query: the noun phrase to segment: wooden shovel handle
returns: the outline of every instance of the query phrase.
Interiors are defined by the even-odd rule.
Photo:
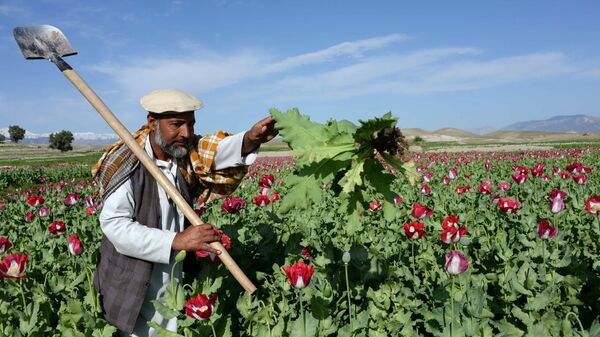
[[[193,226],[203,224],[203,222],[180,194],[170,181],[166,177],[155,164],[143,148],[139,146],[129,132],[122,124],[105,104],[75,71],[71,69],[61,70],[65,76],[80,92],[87,100],[100,114],[109,125],[124,142],[176,204]],[[251,294],[257,290],[255,286],[239,267],[220,242],[214,242],[209,245],[222,253],[218,256],[234,277],[247,292]]]

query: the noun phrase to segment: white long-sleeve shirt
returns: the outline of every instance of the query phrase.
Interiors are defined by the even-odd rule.
[[[161,299],[167,286],[170,282],[170,273],[176,253],[171,249],[176,233],[183,231],[184,216],[170,199],[162,187],[157,183],[161,213],[161,228],[150,228],[133,220],[134,208],[134,202],[131,181],[127,180],[105,200],[99,219],[102,231],[111,242],[119,253],[132,257],[141,259],[154,263],[148,290],[132,336],[142,337],[149,336],[156,336],[154,329],[150,329],[146,322],[153,321],[165,328],[172,331],[177,331],[176,319],[166,320],[158,313],[150,301]],[[257,157],[256,151],[245,157],[240,156],[244,133],[240,133],[222,140],[218,145],[214,160],[213,169],[219,170],[224,168],[245,165],[251,165]],[[174,186],[178,186],[176,181],[178,166],[175,161],[163,161],[155,158],[148,137],[144,149]],[[175,269],[175,278],[179,279],[182,271],[181,263]]]

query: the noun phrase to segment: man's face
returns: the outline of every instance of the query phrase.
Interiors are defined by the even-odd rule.
[[[155,118],[149,114],[148,121],[152,131],[153,131],[155,143],[160,147],[162,151],[174,158],[179,158],[184,157],[188,153],[194,134],[194,129],[195,119],[194,112],[192,111],[160,118]]]

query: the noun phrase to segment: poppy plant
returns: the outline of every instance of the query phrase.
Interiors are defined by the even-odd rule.
[[[448,177],[452,180],[456,179],[458,175],[457,172],[458,171],[454,168],[450,168],[452,169],[449,169],[448,173]]]
[[[221,262],[220,258],[216,254],[202,250],[199,250],[195,253],[198,258],[204,258],[208,257],[208,263],[211,264],[217,264],[221,263]],[[224,234],[216,227],[214,227],[214,229],[217,234],[220,238],[221,244],[226,248],[224,249],[228,250],[231,248],[231,240],[229,236],[225,234]]]
[[[567,193],[563,191],[557,189],[553,189],[551,193],[549,198],[550,200],[550,204],[552,213],[558,213],[564,210],[565,208],[564,199],[567,195]]]
[[[430,195],[431,193],[431,188],[428,186],[424,184],[422,184],[420,188],[420,192],[424,195]]]
[[[12,245],[8,238],[2,237],[0,237],[0,254],[2,254],[12,247]]]
[[[64,201],[65,205],[70,206],[72,206],[77,204],[80,202],[81,198],[78,194],[74,193],[69,193],[66,197]]]
[[[255,196],[253,199],[254,204],[260,207],[263,207],[269,204],[270,204],[270,200],[268,196],[266,195],[258,195],[260,196]]]
[[[306,264],[301,260],[300,260],[291,266],[284,266],[283,270],[289,282],[293,287],[298,289],[302,289],[309,285],[312,276],[314,272],[312,266]]]
[[[538,234],[541,239],[545,240],[551,238],[556,235],[557,231],[556,227],[551,226],[548,220],[540,220],[538,230]]]
[[[30,196],[26,198],[26,202],[31,206],[35,207],[40,205],[44,203],[45,201],[45,199],[41,196]]]
[[[404,231],[406,236],[410,239],[415,240],[425,236],[426,235],[426,231],[424,229],[424,223],[418,222],[411,222],[404,224]]]
[[[397,205],[401,204],[403,200],[402,196],[396,196],[394,199],[394,204]]]
[[[25,272],[26,264],[28,260],[28,254],[18,254],[14,253],[5,257],[0,263],[0,277],[13,278],[26,278]]]
[[[32,222],[34,220],[35,216],[36,215],[32,212],[28,212],[30,211],[26,212],[25,217],[25,221],[28,222]]]
[[[41,217],[45,217],[49,216],[50,212],[50,210],[48,208],[44,207],[40,207],[38,210],[38,215]]]
[[[186,315],[194,319],[199,320],[204,320],[210,318],[210,317],[214,311],[214,305],[216,302],[217,294],[213,294],[209,297],[203,294],[199,294],[198,296],[190,298],[185,304],[185,309]]]
[[[506,182],[501,182],[500,184],[499,182],[498,189],[504,191],[508,191],[510,188],[510,184]]]
[[[223,212],[229,214],[233,214],[238,213],[241,209],[245,207],[245,201],[242,197],[238,196],[233,197],[229,194],[224,200],[221,206],[222,213]]]
[[[492,193],[492,190],[490,185],[488,184],[478,185],[478,191],[483,194],[486,195],[488,195]]]
[[[48,230],[51,234],[56,235],[60,235],[66,232],[66,226],[64,222],[60,221],[55,221],[51,223],[51,224],[48,228]]]
[[[77,234],[73,234],[67,238],[69,252],[74,256],[80,255],[84,250],[83,244],[81,242]]]
[[[373,212],[374,212],[378,211],[381,207],[382,206],[380,202],[376,200],[373,200],[369,205],[370,210]]]
[[[587,176],[582,174],[580,175],[573,175],[572,178],[575,182],[575,183],[580,184],[585,184],[587,180]]]
[[[448,274],[453,275],[458,275],[463,273],[467,270],[469,265],[466,256],[460,251],[453,250],[445,253],[445,269]]]
[[[418,203],[413,203],[413,207],[411,213],[412,216],[419,219],[429,217],[435,212],[431,209],[425,206]]]
[[[527,174],[513,174],[512,177],[514,181],[518,184],[523,184],[528,178]]]
[[[585,210],[589,213],[593,215],[599,215],[600,213],[600,196],[596,196],[588,198],[585,204]]]
[[[271,174],[267,174],[269,175],[263,175],[260,180],[259,182],[259,186],[268,188],[271,187],[274,181],[274,176]]]
[[[519,208],[520,206],[520,202],[516,200],[514,200],[507,198],[500,198],[498,201],[498,206],[502,212],[507,213],[512,213],[516,212]]]

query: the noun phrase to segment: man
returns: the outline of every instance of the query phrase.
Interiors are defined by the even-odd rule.
[[[172,200],[122,142],[117,142],[102,157],[93,170],[101,186],[103,205],[100,220],[103,236],[100,249],[100,257],[94,277],[94,285],[101,295],[105,319],[117,327],[123,336],[153,336],[156,332],[148,327],[147,322],[152,321],[169,330],[176,331],[176,319],[165,319],[155,310],[151,301],[161,299],[170,280],[170,274],[175,254],[181,250],[192,251],[201,250],[221,254],[207,244],[219,240],[211,225],[185,226],[185,219]],[[190,95],[174,89],[160,89],[141,98],[141,105],[148,112],[146,125],[135,133],[134,137],[165,175],[190,204],[193,197],[201,195],[207,200],[230,193],[238,186],[246,171],[246,167],[253,162],[260,144],[270,140],[277,134],[271,117],[258,122],[247,132],[229,136],[222,132],[201,138],[194,134],[194,111],[203,107],[202,102]],[[179,263],[174,274],[176,279],[180,279],[182,271]]]

